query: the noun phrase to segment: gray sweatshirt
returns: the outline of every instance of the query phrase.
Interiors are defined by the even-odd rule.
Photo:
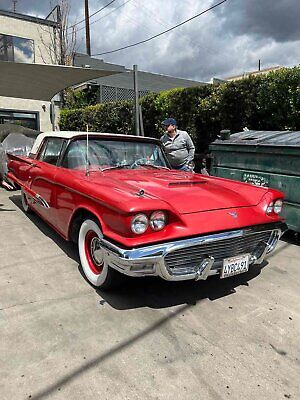
[[[195,147],[190,136],[186,131],[182,131],[177,129],[176,135],[172,139],[166,132],[160,139],[163,145],[165,152],[170,163],[172,167],[179,167],[187,163],[192,160],[193,160],[195,151]]]

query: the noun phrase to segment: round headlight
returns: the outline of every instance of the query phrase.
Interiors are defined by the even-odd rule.
[[[272,201],[268,206],[266,210],[267,215],[268,214],[271,214],[273,212],[273,208],[274,204]]]
[[[279,199],[275,201],[273,209],[274,211],[274,213],[279,214],[281,213],[283,205],[283,201],[280,199]]]
[[[166,224],[166,216],[164,212],[160,211],[156,211],[152,213],[150,219],[150,225],[153,230],[156,231],[160,230],[164,228]]]
[[[131,223],[131,229],[133,233],[138,234],[143,234],[147,229],[149,225],[149,221],[147,216],[144,214],[138,214],[132,218]]]

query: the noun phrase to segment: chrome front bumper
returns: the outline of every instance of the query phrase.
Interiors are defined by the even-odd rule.
[[[187,250],[197,247],[198,254],[202,246],[208,245],[214,245],[220,243],[229,243],[230,239],[234,241],[241,240],[248,237],[255,240],[255,237],[250,235],[259,235],[267,233],[268,241],[258,241],[253,252],[250,253],[250,265],[261,263],[267,254],[274,250],[278,241],[281,236],[287,229],[286,224],[279,222],[270,224],[262,225],[246,228],[187,239],[142,247],[134,249],[123,249],[103,238],[101,240],[101,245],[105,253],[105,257],[109,266],[126,275],[138,277],[143,276],[159,276],[166,280],[172,281],[205,279],[209,276],[219,274],[222,267],[222,260],[215,260],[212,254],[205,253],[201,256],[201,260],[192,268],[182,268],[176,271],[169,267],[166,262],[165,257],[173,253],[174,251]],[[245,254],[245,251],[241,250],[240,254]]]

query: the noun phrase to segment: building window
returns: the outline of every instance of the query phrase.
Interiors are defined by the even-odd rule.
[[[12,111],[0,110],[0,124],[8,123],[15,124],[30,128],[35,130],[39,130],[38,115],[38,113],[31,113],[19,111]]]
[[[8,35],[0,34],[0,61],[8,61],[24,63],[34,63],[34,40],[28,39]]]

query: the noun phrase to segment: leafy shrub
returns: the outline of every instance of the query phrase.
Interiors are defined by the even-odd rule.
[[[217,86],[205,85],[189,88],[168,90],[160,93],[152,93],[140,99],[142,109],[145,135],[158,138],[163,134],[161,122],[167,117],[174,117],[178,122],[179,129],[187,130],[191,135],[196,145],[197,152],[202,152],[207,150],[209,143],[215,139],[221,129],[229,129],[233,132],[241,131],[245,127],[256,130],[300,130],[300,67],[290,69],[284,68],[266,75],[246,78],[238,81],[225,83]],[[100,104],[77,108],[83,104],[93,104],[95,100],[95,94],[91,94],[89,99],[86,93],[81,96],[77,95],[77,100],[68,103],[69,109],[62,110],[60,120],[60,128],[64,130],[86,130],[86,124],[90,124],[88,129],[98,131],[130,134],[134,132],[133,113],[134,102],[121,102]]]

